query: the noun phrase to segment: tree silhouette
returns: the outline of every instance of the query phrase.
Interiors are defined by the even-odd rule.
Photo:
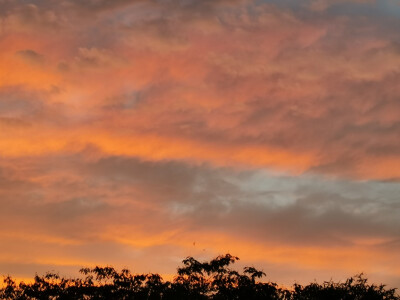
[[[183,260],[183,265],[177,269],[177,274],[172,282],[164,281],[159,274],[133,274],[125,268],[119,272],[112,267],[81,268],[82,278],[63,278],[54,273],[47,273],[43,276],[35,275],[33,283],[28,284],[23,282],[18,284],[9,276],[4,277],[4,286],[0,290],[0,299],[36,300],[49,299],[110,299],[161,300],[198,299],[229,300],[241,299],[252,300],[260,299],[305,300],[400,300],[395,289],[386,289],[384,285],[369,284],[363,274],[351,277],[344,282],[335,283],[331,281],[320,284],[315,282],[307,285],[294,284],[292,289],[280,288],[276,283],[259,281],[267,274],[253,267],[245,267],[241,273],[229,267],[240,258],[227,254],[218,257],[208,262],[200,262],[192,257],[188,257]]]
[[[385,300],[392,300],[400,299],[400,297],[396,296],[395,289],[386,290],[384,285],[374,285],[376,284],[369,285],[363,274],[359,274],[346,280],[344,283],[336,283],[332,281],[326,282],[322,284],[312,283],[306,286],[302,286],[297,284],[294,285],[294,290],[292,294],[292,300],[314,300],[321,299],[334,300],[338,299],[355,300],[363,299],[368,300],[376,300],[380,299]]]

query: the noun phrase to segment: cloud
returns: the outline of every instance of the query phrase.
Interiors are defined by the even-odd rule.
[[[65,115],[62,109],[66,110],[64,105],[60,103],[51,103],[49,100],[55,95],[60,94],[58,88],[54,86],[47,90],[39,90],[31,89],[21,86],[4,86],[0,88],[0,119],[2,124],[10,129],[25,129],[27,132],[20,131],[18,135],[8,135],[7,132],[1,132],[3,138],[24,136],[33,130],[45,127],[47,129],[50,123],[53,126],[59,126],[65,122]]]
[[[26,61],[26,62],[35,64],[42,65],[43,64],[45,60],[43,55],[39,54],[36,52],[30,49],[26,49],[28,50],[21,50],[17,52],[16,51],[16,55],[20,57]]]
[[[23,128],[30,125],[31,124],[18,118],[0,117],[0,127],[4,127],[8,129],[13,128],[20,127],[18,128]]]
[[[313,172],[357,178],[391,179],[399,177],[397,169],[388,166],[399,163],[396,153],[397,145],[394,138],[397,132],[398,108],[396,99],[399,92],[393,85],[398,76],[395,66],[399,58],[398,48],[389,25],[393,22],[372,18],[342,18],[324,11],[326,21],[269,3],[254,4],[240,1],[229,4],[225,2],[196,4],[192,2],[166,3],[121,2],[121,10],[106,9],[107,3],[98,2],[86,4],[105,8],[98,18],[75,20],[58,6],[45,1],[37,4],[38,13],[49,8],[65,16],[65,21],[82,27],[79,36],[72,27],[64,27],[68,43],[66,48],[46,49],[43,39],[33,38],[37,51],[23,50],[18,55],[40,62],[42,55],[46,57],[46,67],[27,70],[28,77],[24,78],[17,72],[6,80],[32,85],[37,89],[49,89],[45,85],[57,86],[62,93],[50,97],[52,101],[62,104],[71,125],[60,135],[43,133],[44,139],[53,144],[64,145],[86,140],[113,154],[140,155],[147,159],[155,155],[132,149],[131,144],[137,144],[137,140],[152,140],[165,149],[165,155],[174,159],[187,158],[180,149],[195,146],[200,151],[192,151],[189,159],[218,165],[241,164],[269,167],[292,172]],[[69,130],[78,124],[84,124],[80,134]],[[378,148],[394,153],[390,157],[379,155]],[[70,4],[69,9],[78,10],[80,4]],[[92,24],[105,29],[97,34]],[[179,146],[171,147],[171,140]],[[228,151],[230,160],[223,153]],[[212,8],[213,14],[205,13]],[[117,142],[118,147],[109,147]]]
[[[145,162],[135,159],[119,157],[107,157],[91,162],[79,156],[63,157],[55,157],[36,161],[36,167],[28,165],[27,175],[6,167],[8,176],[2,180],[10,180],[7,186],[15,186],[15,190],[7,191],[5,195],[13,195],[18,189],[21,199],[32,199],[8,204],[12,210],[25,203],[20,215],[26,217],[41,212],[38,217],[43,220],[48,216],[63,223],[72,218],[91,214],[95,212],[109,214],[112,223],[113,210],[121,221],[132,214],[131,208],[157,210],[180,217],[181,211],[186,223],[195,222],[202,227],[206,224],[212,227],[215,221],[219,226],[234,227],[235,218],[245,218],[238,225],[252,221],[255,223],[253,229],[262,231],[272,226],[279,228],[277,238],[281,237],[289,243],[306,237],[297,236],[296,230],[304,226],[304,236],[308,236],[310,240],[319,243],[322,239],[313,238],[313,231],[322,231],[328,238],[331,233],[339,237],[363,234],[370,235],[396,236],[399,232],[391,225],[396,219],[396,195],[398,187],[396,183],[364,183],[320,181],[316,183],[317,178],[307,177],[302,178],[274,176],[262,173],[244,172],[239,173],[229,169],[214,169],[204,166],[191,166],[176,162]],[[3,204],[3,216],[12,215]],[[292,229],[294,235],[289,238],[285,237],[284,228],[288,230],[289,237]],[[23,161],[18,159],[13,164],[22,165]],[[36,178],[41,173],[40,181],[29,178]],[[145,220],[145,216],[135,221],[140,222]],[[121,212],[120,207],[125,207],[126,213]],[[24,190],[18,185],[25,185]]]
[[[3,13],[5,22],[4,23],[6,29],[11,30],[17,30],[28,31],[40,30],[53,31],[61,28],[64,24],[64,18],[57,13],[53,10],[45,5],[43,6],[39,6],[35,4],[22,2],[23,1],[15,1],[18,3],[6,4],[6,8]]]
[[[91,48],[90,49],[86,48],[78,48],[78,56],[76,57],[76,61],[79,66],[86,67],[97,67],[118,66],[119,62],[118,61],[113,54],[108,51],[103,49]]]
[[[1,112],[3,116],[11,116],[26,117],[31,116],[37,114],[41,112],[43,108],[43,102],[39,99],[37,99],[38,94],[26,92],[25,90],[18,87],[8,87],[0,89],[0,106]]]
[[[309,1],[309,6],[311,10],[316,11],[324,11],[332,7],[333,6],[344,3],[357,4],[366,4],[375,3],[375,1],[373,0],[355,0],[351,1],[341,0],[333,0],[335,1],[329,0],[316,0],[312,1]]]
[[[248,248],[238,246],[238,240],[244,245],[257,245],[257,251],[272,251],[269,258],[256,255],[252,258],[279,265],[284,264],[284,253],[293,257],[293,268],[303,267],[306,263],[317,270],[334,267],[328,261],[341,253],[350,253],[358,248],[359,254],[353,263],[347,259],[338,265],[341,272],[363,266],[364,271],[372,271],[379,263],[383,268],[388,263],[379,258],[371,259],[376,251],[389,258],[392,264],[399,264],[392,250],[399,235],[397,194],[399,187],[397,183],[338,181],[326,180],[313,176],[296,177],[267,173],[263,171],[241,171],[228,168],[216,168],[205,165],[193,165],[175,161],[154,162],[124,157],[109,157],[89,150],[84,153],[64,156],[60,155],[39,158],[18,158],[11,161],[1,160],[2,169],[0,180],[6,188],[1,188],[1,210],[2,235],[13,234],[8,237],[10,247],[17,247],[17,240],[33,240],[35,249],[42,249],[41,241],[55,251],[47,261],[42,254],[35,262],[55,263],[55,257],[62,257],[67,254],[60,244],[65,244],[73,252],[68,255],[75,265],[85,261],[95,262],[88,258],[87,253],[96,253],[97,261],[114,263],[113,258],[104,252],[95,250],[98,243],[125,253],[126,249],[139,252],[141,256],[153,247],[177,247],[167,252],[178,257],[188,250],[194,241],[210,255],[221,252],[222,242],[224,251],[236,251],[242,256],[251,254]],[[305,257],[307,251],[315,251],[324,262],[320,264]],[[271,249],[282,249],[282,255],[275,253]],[[332,247],[341,250],[336,253],[329,251]],[[2,250],[3,255],[10,252],[6,248]]]
[[[398,18],[382,18],[386,13],[382,7],[374,14],[375,3],[331,1],[307,1],[300,3],[284,1],[42,1],[31,2],[2,0],[0,12],[2,20],[0,48],[0,221],[6,248],[0,250],[0,263],[8,261],[18,269],[24,257],[28,271],[39,265],[50,266],[138,261],[142,269],[156,257],[167,262],[162,271],[171,273],[181,258],[191,254],[206,258],[218,253],[230,251],[248,262],[260,262],[277,274],[283,269],[294,275],[304,271],[313,281],[312,273],[345,276],[363,270],[394,282],[400,277],[393,267],[398,266],[399,212],[397,196],[399,192],[399,71]]]

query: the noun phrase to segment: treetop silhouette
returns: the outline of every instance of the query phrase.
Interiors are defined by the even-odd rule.
[[[240,258],[228,254],[217,257],[208,262],[200,262],[192,257],[188,257],[183,260],[183,266],[177,268],[177,276],[171,281],[166,281],[158,274],[133,274],[125,268],[119,272],[111,266],[88,268],[81,268],[80,273],[84,276],[80,278],[65,278],[53,273],[47,273],[43,276],[35,275],[33,283],[26,283],[22,282],[18,284],[9,276],[4,277],[4,286],[0,291],[0,299],[34,300],[39,299],[135,299],[158,300],[201,299],[230,300],[241,299],[256,300],[261,299],[301,300],[400,300],[395,289],[386,289],[385,285],[369,284],[366,278],[361,274],[351,277],[344,282],[337,282],[330,281],[320,284],[315,282],[307,285],[294,284],[292,289],[281,288],[276,283],[258,281],[267,274],[253,267],[245,267],[241,273],[229,267]]]

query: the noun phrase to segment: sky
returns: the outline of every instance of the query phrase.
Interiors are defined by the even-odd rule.
[[[238,266],[255,266],[264,270],[268,279],[288,287],[296,282],[305,284],[315,280],[341,280],[361,272],[374,282],[400,288],[400,13],[400,2],[395,0],[146,0],[0,0],[0,273],[24,279],[52,270],[69,277],[83,266],[112,265],[118,268],[127,267],[134,272],[157,272],[169,277],[186,256],[207,260],[221,254],[230,253],[240,258]]]

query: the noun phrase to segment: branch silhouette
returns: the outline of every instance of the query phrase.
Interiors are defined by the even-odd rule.
[[[196,299],[231,300],[239,299],[248,300],[269,299],[292,300],[400,300],[395,289],[387,289],[384,285],[369,284],[367,279],[361,274],[351,277],[344,282],[336,282],[330,281],[320,284],[315,282],[307,285],[294,284],[292,289],[280,288],[276,283],[259,281],[267,275],[254,267],[245,267],[241,273],[229,267],[240,258],[225,253],[208,262],[200,262],[191,256],[182,260],[183,266],[177,268],[177,274],[172,281],[166,281],[158,274],[132,274],[129,270],[125,269],[118,271],[109,266],[104,267],[84,268],[80,270],[82,277],[78,278],[64,278],[55,273],[47,273],[42,276],[35,275],[33,283],[17,283],[9,276],[4,277],[4,286],[0,290],[0,299],[36,300],[49,299],[108,299],[163,300]]]

